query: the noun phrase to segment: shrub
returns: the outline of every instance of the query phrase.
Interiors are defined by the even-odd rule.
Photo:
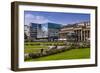
[[[41,56],[41,54],[39,53],[30,53],[29,56],[31,58],[37,58]]]

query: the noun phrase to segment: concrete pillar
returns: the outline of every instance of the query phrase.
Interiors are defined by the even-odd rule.
[[[88,29],[86,32],[87,37],[86,35],[86,40],[87,42],[88,34]]]
[[[78,37],[78,42],[79,40],[79,30],[77,31]]]
[[[87,31],[85,31],[85,40],[86,42],[87,32]]]
[[[84,42],[85,40],[85,29],[84,31]]]
[[[85,29],[84,32],[84,40],[85,42],[86,33]]]
[[[81,37],[80,41],[82,41],[83,37],[82,36],[82,30],[79,32],[81,33]]]

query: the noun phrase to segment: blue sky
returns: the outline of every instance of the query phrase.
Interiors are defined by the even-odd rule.
[[[30,25],[28,24],[32,22],[37,23],[44,23],[51,22],[65,25],[75,23],[87,21],[90,21],[90,14],[76,13],[68,13],[54,12],[47,12],[33,11],[24,11],[25,19],[25,25]]]

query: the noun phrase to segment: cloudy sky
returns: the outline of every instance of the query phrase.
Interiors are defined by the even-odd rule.
[[[86,14],[72,13],[68,13],[54,12],[47,12],[33,11],[24,11],[24,13],[25,25],[29,25],[31,23],[44,23],[51,22],[65,25],[68,24],[80,22],[86,21],[90,21],[90,14]]]

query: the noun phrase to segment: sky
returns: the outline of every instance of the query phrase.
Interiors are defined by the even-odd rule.
[[[64,25],[76,23],[87,21],[90,21],[90,14],[76,13],[68,13],[54,12],[47,12],[33,11],[24,11],[24,13],[25,25],[29,25],[31,23],[40,23],[41,24],[50,22],[55,23],[61,24]]]

